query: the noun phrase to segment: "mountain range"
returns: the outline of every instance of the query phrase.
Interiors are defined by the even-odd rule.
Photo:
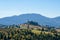
[[[22,14],[18,16],[14,16],[2,18],[0,18],[0,24],[7,25],[18,24],[22,24],[27,22],[28,21],[33,21],[38,22],[38,24],[42,25],[46,25],[58,27],[60,26],[60,17],[50,18],[40,15],[40,14],[33,13],[31,14]]]

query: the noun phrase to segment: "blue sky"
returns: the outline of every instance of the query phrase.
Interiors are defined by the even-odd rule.
[[[54,17],[60,16],[60,0],[0,0],[0,18],[5,17],[16,15],[24,14],[29,13],[37,13],[47,17],[53,18]]]

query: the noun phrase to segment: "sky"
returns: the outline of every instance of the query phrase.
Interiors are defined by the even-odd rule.
[[[47,17],[52,18],[60,16],[60,0],[0,0],[0,18],[11,16],[15,15],[19,15],[29,13],[35,13],[40,14]]]

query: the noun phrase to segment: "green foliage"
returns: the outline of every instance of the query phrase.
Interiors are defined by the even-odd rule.
[[[29,26],[29,25],[39,26],[40,28],[40,25],[36,22],[30,21],[29,20],[27,24],[28,26],[27,26],[28,28],[25,27],[25,25],[22,29],[20,25],[10,25],[6,27],[1,29],[0,27],[0,40],[60,40],[60,33],[57,32],[53,26],[53,28],[49,27],[44,28],[46,27],[42,27],[40,30],[39,28],[35,29],[33,28],[32,30]]]
[[[51,33],[46,34],[46,32],[40,30],[34,30],[34,29],[20,29],[20,28],[9,28],[7,29],[5,28],[6,30],[4,30],[2,31],[2,30],[0,30],[0,40],[4,39],[3,40],[60,40],[60,35],[59,35],[57,33],[55,34],[54,32],[53,35]],[[7,31],[6,30],[7,30]],[[36,33],[37,32],[37,33]]]
[[[28,21],[27,24],[34,25],[38,26],[39,24],[36,22],[32,21]]]

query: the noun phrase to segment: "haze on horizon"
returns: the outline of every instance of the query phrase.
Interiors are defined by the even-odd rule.
[[[10,16],[23,14],[30,13],[37,13],[47,17],[50,17],[51,18],[60,16],[60,0],[0,0],[0,18],[6,17]]]

